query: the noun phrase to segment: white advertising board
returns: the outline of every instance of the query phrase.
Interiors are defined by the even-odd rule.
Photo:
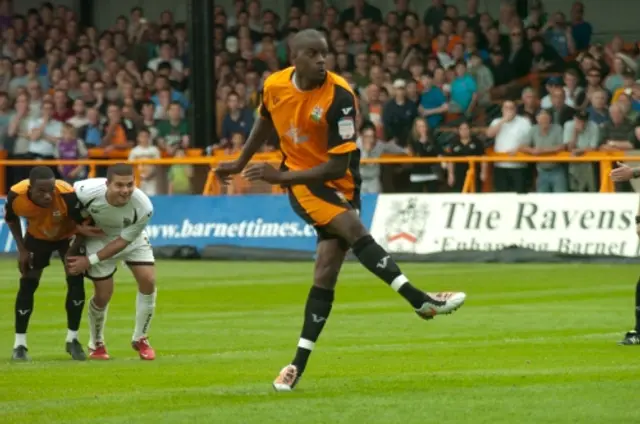
[[[635,219],[638,210],[639,198],[637,194],[568,194],[416,194],[396,194],[379,196],[371,228],[372,235],[383,246],[391,252],[426,254],[447,251],[476,250],[485,251],[498,250],[512,245],[542,251],[581,255],[608,255],[634,257],[640,254]]]

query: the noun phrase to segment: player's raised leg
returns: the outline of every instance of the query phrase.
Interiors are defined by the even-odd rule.
[[[329,317],[334,299],[334,292],[340,270],[344,261],[347,250],[345,243],[337,239],[320,239],[317,246],[314,274],[314,282],[309,292],[304,311],[304,321],[295,356],[291,363],[283,368],[273,384],[274,389],[278,391],[289,391],[293,389],[304,372],[310,355]]]
[[[639,279],[636,286],[635,303],[635,314],[636,322],[635,327],[632,331],[627,332],[624,338],[619,344],[624,345],[640,345],[640,279]]]
[[[26,361],[30,359],[28,354],[27,341],[27,331],[29,323],[34,307],[34,296],[39,284],[42,272],[42,269],[30,269],[21,276],[15,304],[15,338],[12,356],[12,359],[18,361]]]
[[[138,292],[136,298],[136,311],[135,326],[132,341],[132,348],[138,352],[141,359],[146,360],[151,360],[155,359],[155,351],[151,346],[148,339],[148,331],[155,311],[156,301],[155,269],[152,255],[146,261],[128,261],[127,264],[131,270],[138,285]],[[146,250],[144,247],[135,250]],[[151,255],[152,253],[149,245],[148,249]]]
[[[462,306],[466,298],[466,294],[461,292],[426,293],[413,286],[402,272],[389,253],[384,250],[373,238],[368,232],[360,220],[358,214],[353,210],[348,210],[334,217],[325,228],[329,232],[338,235],[349,243],[354,254],[362,265],[389,285],[412,305],[418,315],[425,319],[430,319],[437,315],[450,313]]]
[[[88,309],[89,327],[89,359],[106,360],[110,358],[107,351],[105,343],[104,332],[107,317],[108,305],[113,294],[114,286],[113,274],[115,271],[115,266],[112,267],[113,271],[105,273],[107,275],[101,277],[97,275],[95,266],[89,270],[88,276],[93,280],[94,288],[94,294],[89,301]],[[102,263],[98,265],[103,267],[108,264]]]

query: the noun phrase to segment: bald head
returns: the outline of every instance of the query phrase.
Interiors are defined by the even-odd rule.
[[[322,43],[326,44],[326,40],[323,33],[317,30],[313,29],[306,29],[297,33],[293,38],[291,42],[291,48],[295,57],[300,52],[313,46]]]

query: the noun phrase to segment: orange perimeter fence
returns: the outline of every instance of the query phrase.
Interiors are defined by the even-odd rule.
[[[633,162],[640,162],[640,156],[627,156],[620,152],[591,152],[578,157],[564,152],[559,154],[540,156],[532,156],[518,153],[513,155],[489,153],[485,156],[469,157],[447,157],[425,158],[401,156],[389,156],[376,159],[362,159],[363,164],[399,165],[416,164],[466,163],[470,165],[463,188],[463,193],[472,193],[482,191],[492,191],[491,165],[482,187],[476,187],[476,165],[484,163],[492,164],[498,162],[515,162],[530,163],[534,162],[575,163],[597,163],[600,168],[600,179],[599,186],[601,192],[613,192],[613,184],[608,176],[616,161]],[[197,149],[192,149],[184,158],[166,158],[151,160],[138,160],[129,162],[136,167],[136,178],[139,182],[139,167],[145,165],[159,166],[188,165],[198,166],[209,170],[204,177],[202,195],[217,195],[224,194],[215,177],[213,170],[218,163],[233,160],[236,156],[217,155],[209,157],[201,156],[202,152]],[[95,177],[99,168],[126,161],[126,153],[122,152],[116,154],[110,153],[108,158],[103,152],[92,152],[92,158],[80,160],[8,160],[5,156],[0,158],[0,195],[6,194],[7,188],[5,178],[7,167],[28,167],[40,165],[52,166],[65,165],[82,165],[88,167],[88,177]],[[254,157],[253,162],[268,162],[276,165],[280,163],[282,157],[277,153],[260,153]],[[281,193],[282,189],[274,185],[270,190],[274,193]]]

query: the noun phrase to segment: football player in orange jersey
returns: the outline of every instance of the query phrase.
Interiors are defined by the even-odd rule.
[[[49,265],[51,256],[55,250],[64,258],[76,229],[76,222],[82,222],[79,203],[72,186],[61,180],[56,180],[50,167],[39,166],[32,169],[28,180],[24,180],[11,187],[5,203],[5,220],[16,242],[18,253],[18,263],[21,276],[15,306],[15,341],[12,359],[17,360],[29,360],[26,335],[30,317],[34,308],[34,294],[39,285],[43,269]],[[67,275],[67,294],[66,298],[67,326],[66,350],[74,360],[85,360],[86,356],[78,339],[78,332],[85,299],[84,280],[82,275]],[[26,234],[23,238],[20,216],[27,220]]]
[[[302,219],[315,226],[318,236],[314,280],[306,302],[304,322],[295,357],[291,363],[283,368],[273,384],[276,391],[291,391],[304,371],[311,352],[329,316],[334,298],[334,290],[346,253],[350,248],[364,267],[384,281],[407,300],[421,318],[430,319],[437,315],[450,313],[462,305],[466,297],[465,293],[426,293],[413,286],[388,253],[374,240],[360,220],[358,211],[360,207],[359,151],[356,144],[356,120],[357,102],[351,88],[341,76],[325,70],[325,59],[329,49],[324,36],[316,30],[303,30],[292,39],[292,57],[294,66],[272,74],[265,82],[260,114],[239,158],[232,162],[221,164],[216,170],[218,178],[225,184],[232,175],[243,172],[247,179],[286,186],[293,209]],[[251,165],[245,170],[251,158],[275,130],[280,138],[280,147],[284,157],[281,169],[277,170],[268,164]]]

